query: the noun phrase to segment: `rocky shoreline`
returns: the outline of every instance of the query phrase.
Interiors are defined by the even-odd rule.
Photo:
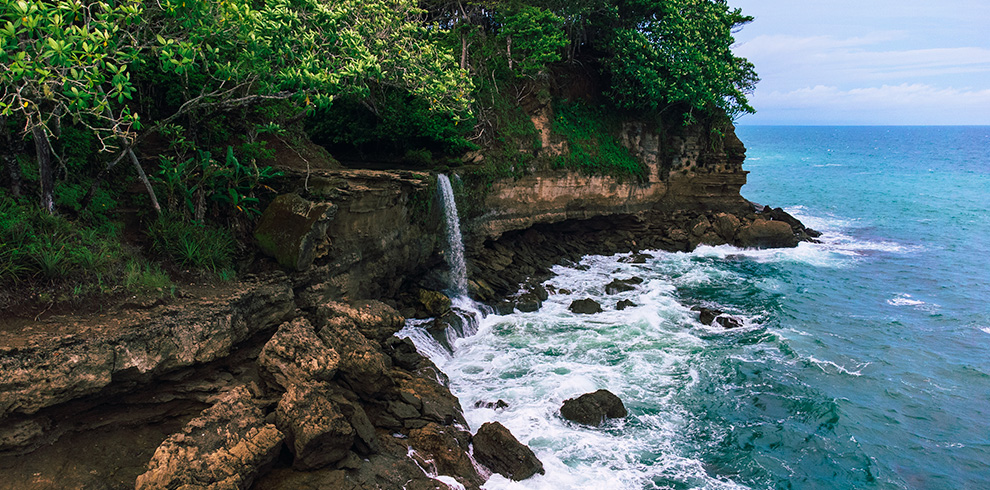
[[[533,453],[500,427],[467,428],[459,400],[447,389],[445,376],[406,339],[395,337],[407,317],[442,317],[451,306],[435,293],[446,285],[439,210],[421,206],[433,197],[428,173],[404,171],[338,170],[299,175],[298,192],[284,194],[265,211],[256,234],[260,247],[275,260],[259,258],[256,273],[238,282],[187,291],[165,303],[123,305],[117,310],[87,317],[57,316],[0,331],[0,471],[5,475],[0,488],[236,488],[240,489],[339,488],[479,488],[494,470],[515,479],[542,471]],[[536,309],[549,293],[540,286],[552,265],[593,253],[610,254],[648,249],[689,250],[701,244],[753,247],[793,246],[816,235],[778,208],[751,205],[738,194],[744,180],[741,144],[731,135],[719,147],[708,143],[700,129],[669,135],[632,123],[622,138],[651,171],[645,183],[557,170],[538,171],[518,181],[498,181],[475,207],[486,212],[464,220],[471,296],[498,309]],[[527,461],[521,468],[505,461]]]

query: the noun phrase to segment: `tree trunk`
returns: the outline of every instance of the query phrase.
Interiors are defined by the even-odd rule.
[[[35,126],[32,130],[39,167],[39,171],[41,192],[41,208],[49,214],[53,214],[53,187],[54,183],[52,169],[52,156],[50,143],[46,131],[40,126]]]
[[[127,150],[128,155],[138,174],[140,179],[146,188],[153,207],[157,214],[161,215],[161,209],[152,186],[138,159],[132,149]]]

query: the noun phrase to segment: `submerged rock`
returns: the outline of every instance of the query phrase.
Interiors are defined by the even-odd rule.
[[[603,310],[598,302],[587,297],[586,299],[574,300],[569,307],[570,311],[580,314],[593,314],[602,312]]]
[[[520,481],[530,477],[537,473],[544,474],[543,464],[529,447],[521,443],[503,426],[497,422],[489,422],[482,425],[472,439],[474,447],[474,454],[479,463],[484,465],[493,471],[515,481]]]
[[[620,399],[609,391],[603,389],[592,393],[588,393],[572,399],[565,400],[560,410],[561,415],[568,420],[587,425],[598,426],[607,418],[619,418],[626,417],[628,413]]]
[[[617,302],[616,306],[616,310],[623,310],[628,307],[634,307],[638,306],[638,305],[630,300],[621,300]]]
[[[635,285],[641,284],[644,280],[638,277],[633,277],[631,278],[622,280],[618,279],[615,279],[606,285],[605,289],[607,294],[615,294],[621,292],[631,291],[635,289]]]

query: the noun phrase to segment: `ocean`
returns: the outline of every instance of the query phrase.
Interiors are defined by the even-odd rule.
[[[823,234],[819,244],[803,243],[794,249],[756,250],[703,246],[688,254],[651,251],[645,264],[628,263],[627,255],[585,257],[577,264],[558,264],[546,286],[569,294],[553,294],[538,312],[486,316],[473,335],[456,340],[453,355],[431,345],[424,335],[413,338],[447,374],[473,431],[486,421],[499,421],[541,458],[547,473],[516,483],[494,474],[486,489],[990,489],[990,208],[990,127],[742,127],[736,131],[747,147],[749,178],[741,193],[753,202],[780,206]],[[557,412],[563,400],[604,387],[620,396],[630,415],[595,429],[564,421]],[[745,320],[741,328],[729,330],[700,324],[692,306],[716,307]],[[577,316],[567,309],[572,300],[590,297],[600,301],[604,313]],[[645,280],[633,291],[606,294],[607,282],[633,277]],[[509,403],[505,409],[475,408],[476,401]],[[618,312],[614,305],[625,298],[638,305]]]

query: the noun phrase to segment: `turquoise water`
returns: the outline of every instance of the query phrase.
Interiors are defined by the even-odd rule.
[[[558,266],[548,285],[571,293],[552,295],[538,312],[485,317],[475,335],[457,340],[453,356],[431,346],[423,335],[414,339],[449,375],[472,429],[497,419],[536,451],[548,472],[520,483],[494,476],[485,488],[556,489],[738,489],[979,489],[990,488],[990,245],[990,128],[742,127],[737,132],[748,148],[749,183],[742,189],[745,198],[783,207],[823,233],[822,242],[784,250],[742,250],[729,247],[702,247],[691,253],[651,252],[647,264],[628,264],[624,256],[586,256],[578,266]],[[562,420],[556,412],[564,399],[605,387],[624,399],[631,416],[599,428],[582,427]],[[744,327],[728,331],[699,324],[691,305],[713,306],[744,318]],[[598,299],[606,310],[596,315],[574,315],[566,309],[572,300],[587,297]],[[608,295],[603,288],[613,278],[643,277],[637,290]],[[508,401],[507,410],[472,408],[475,401]],[[618,299],[630,299],[639,306],[618,312],[614,307]]]

